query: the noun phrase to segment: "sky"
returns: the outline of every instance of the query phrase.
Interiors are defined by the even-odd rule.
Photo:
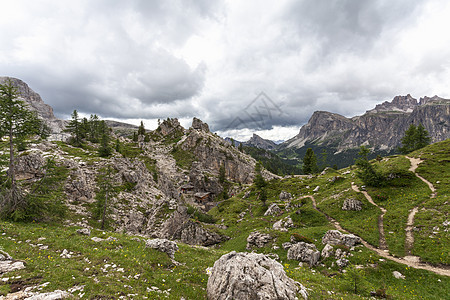
[[[300,127],[308,121],[314,111],[325,110],[349,117],[362,114],[379,103],[392,100],[393,96],[410,94],[416,98],[438,95],[450,99],[450,0],[276,0],[229,0],[126,0],[0,0],[0,75],[21,78],[52,107],[57,117],[67,120],[74,109],[85,115],[96,114],[103,119],[114,119],[136,124],[143,120],[147,129],[156,129],[158,119],[178,117],[183,126],[189,127],[194,116],[208,123],[213,132],[245,142],[254,133],[271,140],[285,140],[296,135]]]

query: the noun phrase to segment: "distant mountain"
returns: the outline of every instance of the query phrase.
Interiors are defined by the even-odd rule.
[[[351,164],[359,146],[366,145],[372,149],[372,155],[393,153],[401,144],[401,139],[410,124],[422,124],[429,133],[433,143],[450,138],[450,100],[441,98],[437,96],[420,98],[419,102],[409,94],[405,96],[397,96],[391,102],[387,101],[378,105],[361,116],[349,118],[331,112],[319,111],[314,112],[308,123],[301,128],[299,134],[291,139],[279,145],[278,150],[291,153],[295,152],[300,159],[309,147],[316,151],[327,151],[328,162],[333,155],[338,166],[342,167]]]
[[[265,139],[261,137],[254,133],[252,137],[246,142],[243,144],[246,146],[251,146],[262,149],[267,150],[272,150],[276,148],[277,144],[274,142],[270,140]]]

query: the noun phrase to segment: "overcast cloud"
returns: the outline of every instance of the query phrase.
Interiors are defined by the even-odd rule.
[[[144,120],[147,128],[154,128],[158,118],[178,117],[186,127],[190,119],[196,116],[209,123],[211,129],[224,136],[229,135],[244,141],[255,132],[266,138],[277,140],[291,138],[316,110],[325,110],[351,116],[361,114],[381,102],[409,93],[416,98],[436,95],[449,98],[450,66],[450,4],[447,0],[409,1],[359,0],[271,1],[261,0],[235,1],[189,0],[161,1],[139,0],[129,1],[107,0],[28,0],[0,1],[0,76],[12,76],[24,80],[50,104],[58,117],[67,118],[74,109],[85,114],[94,113],[102,117],[133,122]]]

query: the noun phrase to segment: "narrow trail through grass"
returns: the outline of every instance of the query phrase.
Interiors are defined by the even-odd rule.
[[[353,181],[352,184],[352,189],[357,192],[361,192],[370,203],[380,209],[382,213],[379,217],[378,220],[379,240],[379,245],[380,249],[384,250],[388,250],[388,246],[385,238],[384,225],[384,215],[386,214],[387,210],[384,208],[376,204],[371,197],[366,191],[360,191],[358,187],[358,185],[357,187]]]
[[[379,255],[385,258],[407,266],[413,268],[417,269],[421,269],[433,272],[437,274],[446,276],[450,276],[450,267],[436,267],[425,263],[421,263],[416,257],[407,256],[403,258],[398,258],[393,256],[389,254],[389,252],[383,249],[377,248],[371,245],[364,240],[360,237],[362,244],[367,248],[375,252]],[[313,208],[317,211],[323,214],[334,226],[337,229],[344,232],[349,232],[342,227],[339,222],[334,219],[322,211],[317,207],[315,198],[310,195],[307,195],[299,198],[299,199],[310,198],[312,202]]]
[[[408,219],[405,231],[406,232],[405,245],[405,251],[407,255],[413,258],[412,254],[412,250],[414,245],[414,236],[413,231],[415,214],[418,212],[418,205],[409,212]],[[436,190],[432,183],[431,183],[421,176],[415,172],[419,164],[424,161],[419,158],[414,158],[406,156],[406,158],[410,160],[411,165],[409,171],[413,172],[418,178],[428,185],[432,193],[429,198],[436,198]]]

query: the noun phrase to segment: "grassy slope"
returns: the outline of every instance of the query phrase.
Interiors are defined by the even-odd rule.
[[[91,235],[105,238],[111,236],[118,240],[95,243],[88,237],[77,234],[75,227],[67,227],[57,224],[31,224],[0,222],[0,246],[15,258],[26,261],[27,269],[2,275],[0,282],[0,293],[5,294],[17,285],[31,285],[51,282],[43,290],[67,289],[79,285],[86,285],[83,291],[85,299],[116,299],[123,295],[132,298],[206,299],[207,269],[222,255],[230,251],[246,251],[246,238],[250,232],[257,230],[270,233],[276,240],[265,248],[254,249],[258,252],[277,254],[288,275],[310,289],[311,299],[358,299],[369,296],[370,291],[385,288],[387,294],[396,299],[442,299],[442,295],[450,295],[450,279],[427,271],[411,269],[394,262],[383,260],[372,252],[362,247],[357,247],[350,259],[352,264],[365,266],[362,272],[363,281],[358,285],[359,293],[353,294],[351,284],[330,259],[314,269],[298,266],[298,262],[287,260],[287,252],[280,247],[283,242],[289,241],[291,234],[297,233],[310,239],[322,250],[321,238],[326,231],[333,228],[323,215],[313,209],[309,199],[298,209],[299,215],[287,210],[277,217],[263,216],[264,209],[253,191],[248,199],[242,199],[242,194],[223,202],[209,213],[229,227],[218,230],[232,238],[218,247],[209,249],[179,244],[180,251],[175,254],[175,259],[185,265],[175,266],[166,255],[151,249],[145,249],[143,241],[137,241],[126,235],[95,230]],[[416,223],[422,230],[415,234],[416,242],[413,253],[428,261],[449,264],[448,245],[448,233],[444,233],[442,223],[448,216],[448,172],[449,143],[445,142],[427,148],[415,154],[427,160],[416,171],[435,184],[437,180],[438,198],[430,199],[426,185],[414,178],[404,187],[368,189],[375,202],[389,210],[385,217],[385,231],[389,246],[394,254],[402,255],[404,240],[404,226],[408,210],[416,205],[427,209],[416,214]],[[351,181],[359,182],[352,171],[348,174],[343,174],[345,170],[331,171],[322,176],[310,178],[292,178],[271,181],[268,186],[268,204],[276,202],[283,208],[285,204],[277,198],[282,190],[292,192],[295,200],[304,195],[314,195],[320,209],[339,221],[347,229],[358,234],[372,244],[378,245],[377,219],[380,211],[351,189]],[[345,212],[340,209],[347,196],[363,201],[363,212]],[[296,226],[285,233],[272,230],[272,226],[277,220],[291,215]],[[394,165],[402,169],[410,168],[404,157],[393,157],[380,164],[380,168],[388,169]],[[59,257],[64,248],[74,252],[74,257],[67,259]],[[434,239],[428,237],[433,227],[439,225],[441,229]],[[391,275],[394,270],[401,272],[407,279],[396,279]],[[167,294],[148,290],[152,286],[167,290]],[[29,244],[49,245],[47,250],[39,250]],[[245,217],[237,224],[238,215],[246,210]],[[331,179],[336,176],[343,178],[332,183]],[[104,272],[106,264],[115,265]],[[317,186],[321,186],[316,194],[312,190]],[[301,199],[293,201],[301,204]]]

